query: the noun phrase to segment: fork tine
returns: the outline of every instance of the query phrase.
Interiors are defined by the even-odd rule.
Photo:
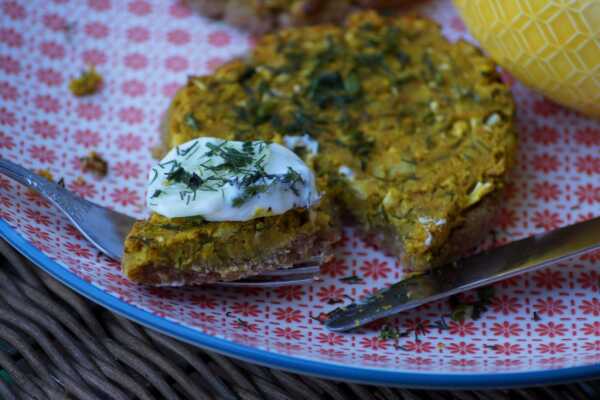
[[[261,273],[259,276],[285,276],[299,274],[317,274],[320,270],[320,265],[316,264],[311,264],[304,266],[300,267],[284,268],[266,272]]]
[[[285,286],[289,286],[302,285],[311,283],[315,281],[315,277],[311,276],[306,278],[301,278],[281,280],[263,281],[247,281],[225,282],[218,282],[211,285],[222,287],[240,287],[269,288],[273,288]]]
[[[276,287],[308,284],[313,282],[319,278],[320,266],[314,258],[306,262],[295,264],[296,266],[265,272],[259,275],[247,278],[241,281],[229,282],[217,282],[212,285],[226,287]]]

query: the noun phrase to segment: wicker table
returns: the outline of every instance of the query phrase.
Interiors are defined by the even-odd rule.
[[[196,348],[145,328],[118,316],[86,300],[25,260],[4,242],[0,241],[0,362],[0,399],[155,399],[336,399],[440,399],[600,399],[600,381],[582,382],[559,386],[508,390],[458,392],[399,389],[336,382],[269,369]]]

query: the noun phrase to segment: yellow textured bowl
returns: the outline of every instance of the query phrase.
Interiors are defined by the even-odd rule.
[[[593,116],[600,117],[600,0],[453,0],[471,33],[481,45],[498,63],[523,82],[557,102]]]

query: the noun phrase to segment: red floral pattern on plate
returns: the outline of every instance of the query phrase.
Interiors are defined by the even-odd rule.
[[[348,229],[334,259],[323,266],[323,280],[312,285],[272,289],[142,288],[121,277],[118,264],[98,254],[60,213],[29,190],[0,176],[0,217],[36,247],[73,274],[112,295],[146,311],[204,333],[273,352],[332,363],[402,371],[469,373],[475,372],[526,371],[599,363],[600,339],[600,252],[587,254],[555,267],[498,283],[489,309],[478,321],[446,321],[447,328],[440,329],[440,318],[449,314],[446,302],[434,303],[402,315],[389,323],[410,334],[397,340],[378,338],[381,321],[355,333],[343,334],[328,332],[318,321],[326,311],[384,288],[404,276],[403,266]],[[143,203],[146,173],[152,163],[150,148],[158,142],[159,121],[175,91],[184,84],[188,75],[206,73],[229,59],[248,51],[252,39],[225,25],[195,15],[180,1],[132,0],[121,2],[106,0],[59,2],[0,0],[0,43],[3,47],[0,63],[0,155],[33,169],[47,168],[71,190],[95,202],[138,217],[145,216]],[[492,244],[504,242],[600,215],[600,125],[554,104],[525,88],[506,72],[501,73],[512,89],[517,103],[521,146],[518,166],[495,224]],[[425,2],[420,11],[438,19],[450,40],[469,37],[449,1]],[[97,95],[75,99],[68,91],[68,80],[78,75],[89,64],[94,64],[106,83]],[[109,161],[109,175],[102,179],[81,171],[78,158],[95,149]],[[360,278],[359,283],[341,279],[349,275]]]

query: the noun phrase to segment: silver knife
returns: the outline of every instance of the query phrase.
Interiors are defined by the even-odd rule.
[[[465,258],[435,269],[428,273],[403,280],[368,298],[364,302],[337,309],[330,313],[324,323],[327,328],[334,331],[346,331],[394,314],[465,291],[497,282],[516,275],[536,270],[575,256],[600,248],[600,216],[593,219],[520,240]]]

